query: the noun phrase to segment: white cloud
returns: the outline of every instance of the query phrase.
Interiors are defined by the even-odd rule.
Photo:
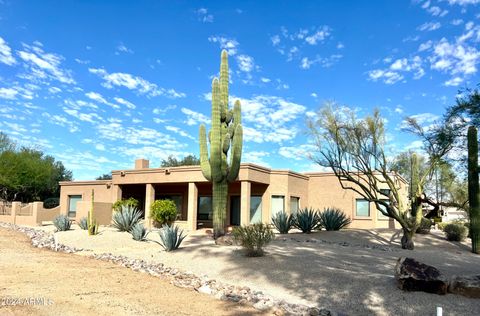
[[[270,38],[273,46],[276,46],[280,44],[281,40],[280,41],[280,37],[279,35],[275,35]]]
[[[378,69],[373,70],[368,72],[369,77],[372,81],[383,80],[384,83],[389,84],[393,84],[405,78],[402,75],[397,72],[386,70]]]
[[[57,80],[63,83],[70,84],[75,84],[75,81],[71,75],[71,71],[61,68],[61,64],[64,59],[61,55],[50,53],[45,53],[39,44],[31,46],[30,45],[22,44],[25,50],[17,51],[18,55],[25,63],[26,67],[31,73],[23,77],[33,80],[49,79],[53,80]]]
[[[196,11],[196,15],[197,13],[198,20],[204,23],[213,23],[214,19],[214,17],[213,15],[208,13],[208,9],[206,8],[201,8],[197,10]]]
[[[308,44],[313,45],[317,45],[318,42],[321,42],[330,35],[330,29],[328,26],[324,26],[320,28],[319,28],[316,32],[310,35],[305,37],[305,40]]]
[[[457,86],[463,82],[463,79],[459,77],[455,77],[453,78],[448,80],[443,84],[446,86]]]
[[[19,92],[15,89],[11,88],[0,88],[0,98],[11,100],[15,100],[18,93]]]
[[[125,87],[131,90],[134,90],[141,94],[145,94],[152,97],[161,95],[166,96],[172,98],[181,98],[186,96],[184,93],[178,92],[173,89],[167,89],[159,87],[155,84],[148,81],[138,76],[130,75],[132,74],[118,72],[116,73],[108,73],[105,69],[101,68],[89,68],[90,72],[102,78],[105,82],[102,83],[103,86],[109,89],[111,89],[115,86]]]
[[[7,65],[14,65],[16,62],[15,58],[13,57],[11,48],[10,48],[5,40],[1,37],[0,38],[0,63],[3,63]]]
[[[49,87],[48,90],[50,93],[54,94],[58,93],[62,91],[60,88],[56,87]]]
[[[175,126],[165,126],[165,129],[169,131],[171,131],[181,136],[194,140],[197,140],[189,134],[183,130]]]
[[[450,5],[461,5],[459,6],[474,5],[480,3],[480,0],[447,0]]]
[[[111,106],[112,108],[119,109],[120,107],[116,104],[109,102],[100,94],[95,92],[89,92],[85,94],[87,97],[99,103],[100,103]]]
[[[134,53],[133,50],[132,50],[127,47],[122,43],[121,43],[116,47],[116,51],[115,54],[118,55],[121,53],[125,53],[132,54]]]
[[[251,56],[245,55],[241,54],[243,55],[238,55],[236,58],[238,63],[239,69],[244,72],[250,72],[254,69],[255,63],[254,65],[254,60]]]
[[[441,23],[439,22],[426,22],[418,27],[417,29],[421,31],[433,31],[438,29],[441,27]]]
[[[375,69],[368,72],[369,78],[370,80],[375,81],[381,80],[387,84],[394,84],[404,79],[404,75],[401,73],[406,73],[413,72],[413,79],[419,79],[424,76],[425,72],[422,66],[423,61],[420,56],[415,56],[409,59],[405,58],[396,59],[392,63],[392,59],[385,59],[384,62],[391,63],[388,68],[384,69]]]
[[[208,41],[219,44],[221,49],[225,49],[231,57],[237,53],[239,43],[234,39],[230,39],[225,37],[219,36],[210,36],[209,38],[208,36]]]
[[[82,60],[78,58],[75,58],[75,60],[78,64],[82,64],[86,65],[84,64],[88,64],[91,62],[88,60]]]
[[[252,163],[261,165],[268,168],[271,166],[263,160],[265,159],[263,158],[270,156],[270,153],[265,151],[247,151],[242,154],[242,161],[248,163]]]
[[[105,145],[103,144],[96,144],[95,146],[95,150],[96,149],[100,151],[105,151]]]
[[[278,153],[282,156],[289,159],[298,160],[304,160],[309,158],[309,154],[314,150],[315,150],[315,146],[308,144],[302,144],[304,145],[294,146],[284,146],[279,148],[279,152]]]
[[[71,133],[72,133],[76,132],[80,130],[78,125],[77,123],[70,120],[66,117],[61,115],[57,115],[51,114],[47,112],[43,112],[41,116],[47,118],[46,122],[56,125],[64,127],[67,127]]]
[[[309,69],[312,65],[319,64],[321,67],[326,68],[330,67],[339,61],[343,56],[340,54],[334,54],[332,55],[324,58],[320,56],[317,55],[314,59],[310,59],[307,57],[303,57],[301,60],[300,64],[300,68],[305,69]]]
[[[118,103],[124,105],[128,108],[130,109],[134,109],[137,107],[134,104],[122,98],[118,97],[114,97],[114,100]]]
[[[260,79],[263,83],[267,83],[271,82],[271,79],[263,77],[260,78]]]
[[[200,123],[206,124],[210,124],[210,118],[203,114],[192,110],[187,108],[182,108],[181,111],[183,113],[187,116],[187,121],[184,122],[188,125],[197,125]]]

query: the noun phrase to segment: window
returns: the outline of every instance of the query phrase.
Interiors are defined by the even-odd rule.
[[[272,217],[279,212],[283,212],[284,210],[284,196],[274,195],[272,196],[271,205],[271,213]]]
[[[384,215],[380,210],[377,210],[377,219],[382,220],[389,219],[389,217]],[[383,205],[379,205],[379,209],[384,210],[386,213],[386,210],[384,206]],[[387,200],[381,200],[388,203],[391,201]]]
[[[158,199],[167,200],[171,200],[175,203],[177,210],[177,218],[180,219],[181,219],[182,215],[183,197],[182,195],[161,195],[155,198]]]
[[[68,217],[75,217],[76,215],[77,206],[77,202],[82,200],[82,195],[69,195],[68,198]]]
[[[370,204],[368,200],[362,199],[357,199],[356,202],[356,216],[359,217],[369,217],[370,215]]]
[[[299,209],[300,205],[299,202],[300,198],[298,197],[291,197],[290,200],[290,210],[291,214],[296,214]]]
[[[210,196],[201,196],[199,197],[198,206],[198,219],[201,220],[212,220],[213,218],[213,208],[212,197]]]
[[[390,189],[382,189],[378,190],[381,191],[379,192],[386,196],[389,196],[391,191]]]
[[[252,224],[257,223],[261,223],[262,221],[262,197],[260,196],[251,196],[250,201],[250,223]]]

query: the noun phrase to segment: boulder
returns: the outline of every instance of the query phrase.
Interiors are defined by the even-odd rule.
[[[472,298],[480,298],[480,274],[475,276],[457,276],[452,278],[448,290],[451,293],[461,295]]]
[[[397,262],[395,269],[395,276],[399,288],[405,291],[420,291],[443,295],[447,293],[448,285],[448,279],[442,275],[439,270],[432,266],[427,265],[412,258],[400,257]]]
[[[216,240],[215,238],[215,243],[216,245],[225,246],[230,246],[235,245],[235,241],[232,235],[225,235],[220,237],[219,236]]]

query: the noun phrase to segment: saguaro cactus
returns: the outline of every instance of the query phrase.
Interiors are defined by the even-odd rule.
[[[480,254],[480,250],[479,246],[480,240],[480,200],[479,177],[480,168],[478,162],[478,146],[477,129],[473,126],[469,126],[467,137],[468,151],[468,194],[470,214],[470,233],[472,244],[472,252],[475,253]]]
[[[94,190],[92,189],[91,207],[88,214],[87,224],[88,228],[88,234],[91,235],[96,235],[98,232],[98,225],[93,215],[94,207]]]
[[[241,122],[241,109],[240,102],[237,100],[234,105],[233,110],[229,109],[228,92],[229,79],[228,60],[228,53],[223,49],[221,56],[220,75],[220,79],[214,78],[212,82],[212,104],[211,129],[208,134],[210,154],[208,154],[206,130],[205,126],[202,124],[199,131],[200,143],[200,159],[201,169],[204,176],[208,181],[212,182],[213,198],[213,216],[214,238],[220,237],[225,234],[225,226],[227,205],[228,187],[228,183],[233,181],[237,178],[240,166],[242,148],[243,134]],[[230,157],[227,156],[231,147]]]

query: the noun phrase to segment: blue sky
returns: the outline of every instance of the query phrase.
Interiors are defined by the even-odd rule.
[[[131,168],[135,158],[146,157],[154,168],[170,154],[179,157],[190,154],[198,155],[198,124],[209,122],[210,110],[209,96],[212,77],[218,74],[221,48],[228,49],[231,74],[230,96],[241,100],[245,136],[243,162],[258,163],[269,167],[305,171],[318,169],[305,155],[311,150],[305,131],[305,119],[329,99],[356,109],[362,116],[378,106],[388,123],[388,136],[391,147],[398,151],[418,147],[420,141],[401,131],[402,120],[414,114],[422,124],[430,124],[443,113],[446,106],[453,103],[459,89],[479,84],[480,42],[480,0],[404,1],[208,1],[22,1],[0,0],[0,129],[20,144],[34,146],[57,158],[73,171],[75,179],[92,179],[111,170]]]

